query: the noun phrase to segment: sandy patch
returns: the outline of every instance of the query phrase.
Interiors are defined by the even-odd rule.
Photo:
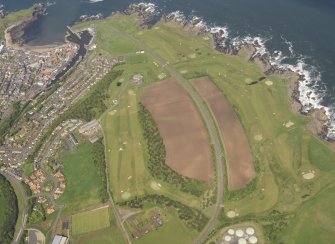
[[[273,82],[269,80],[265,81],[265,84],[268,86],[272,86],[273,84]]]
[[[307,180],[310,180],[314,178],[315,176],[315,172],[313,171],[307,173],[303,173],[303,178]]]
[[[258,134],[254,136],[254,138],[256,141],[260,141],[264,139],[263,138],[262,134]]]
[[[128,94],[131,95],[136,95],[134,91],[132,90],[128,90]]]
[[[162,73],[158,75],[159,80],[160,79],[164,79],[166,76],[166,74],[164,73]]]
[[[161,189],[161,185],[158,183],[154,181],[151,181],[150,185],[153,190],[157,191]]]
[[[114,111],[110,111],[108,114],[112,116],[116,114],[117,110],[112,110]]]
[[[121,194],[121,198],[124,200],[126,200],[130,198],[131,196],[132,195],[128,192],[124,192]]]
[[[188,58],[195,59],[196,58],[196,54],[194,53],[187,56],[190,57]]]
[[[294,125],[294,123],[290,121],[286,123],[283,125],[287,128],[289,128]]]
[[[140,35],[143,35],[143,32],[141,31],[136,34]]]
[[[186,70],[181,70],[180,72],[181,74],[185,74],[189,72]]]
[[[202,38],[205,40],[210,40],[210,37],[206,36]]]
[[[231,210],[227,212],[226,215],[228,218],[234,218],[238,216],[239,214],[233,210]]]

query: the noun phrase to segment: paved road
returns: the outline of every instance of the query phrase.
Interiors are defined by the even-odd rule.
[[[216,123],[215,121],[203,103],[201,98],[198,94],[186,79],[182,77],[179,72],[164,59],[158,55],[140,41],[128,33],[120,32],[116,29],[112,29],[115,31],[131,40],[138,45],[138,47],[145,51],[149,55],[153,58],[169,72],[171,76],[177,80],[184,88],[189,94],[198,108],[200,113],[203,118],[208,129],[212,144],[213,144],[216,159],[217,181],[217,196],[214,214],[212,216],[206,226],[202,231],[195,242],[195,243],[199,244],[204,242],[214,227],[222,210],[223,202],[224,181],[223,176],[223,166],[221,142],[221,138],[218,134],[216,128]]]
[[[25,229],[25,227],[27,219],[27,209],[28,211],[27,204],[27,197],[20,181],[10,174],[5,172],[0,172],[8,179],[10,179],[11,183],[15,184],[19,190],[23,200],[23,209],[21,217],[21,220],[19,219],[20,217],[21,216],[19,216],[17,221],[21,221],[21,223],[19,231],[17,232],[17,236],[15,237],[14,235],[14,239],[13,244],[15,244],[19,243],[20,240]]]

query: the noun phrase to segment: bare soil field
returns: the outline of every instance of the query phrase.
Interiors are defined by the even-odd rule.
[[[246,136],[242,126],[238,118],[230,104],[223,94],[213,82],[207,78],[203,78],[191,81],[197,90],[205,99],[213,113],[217,121],[221,134],[223,140],[226,153],[226,159],[228,179],[228,190],[236,190],[245,187],[256,175],[252,159],[251,150]]]
[[[214,177],[214,167],[212,158],[210,145],[206,129],[191,99],[183,88],[175,80],[165,80],[145,87],[141,97],[142,103],[151,113],[157,125],[164,142],[166,150],[166,164],[181,175],[204,181],[211,181]]]

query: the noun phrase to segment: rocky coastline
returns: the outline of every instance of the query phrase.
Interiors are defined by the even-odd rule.
[[[34,5],[32,11],[31,15],[24,19],[12,25],[6,29],[5,33],[5,37],[7,45],[15,45],[22,46],[25,42],[25,30],[42,16],[46,14],[46,9],[42,6],[44,5],[37,4],[39,5]]]
[[[335,140],[328,137],[329,121],[330,120],[324,108],[319,109],[315,108],[311,109],[307,113],[303,111],[303,106],[299,99],[300,98],[299,83],[304,80],[305,76],[288,68],[284,68],[272,63],[270,59],[276,59],[279,54],[275,52],[272,56],[267,52],[263,53],[257,51],[262,47],[262,43],[257,39],[250,41],[225,43],[227,34],[223,28],[210,29],[201,18],[197,17],[190,19],[185,18],[182,14],[177,11],[161,17],[152,4],[140,3],[142,4],[132,4],[125,11],[121,12],[126,15],[135,14],[141,18],[141,26],[144,28],[150,28],[157,22],[161,20],[167,22],[173,22],[183,27],[185,30],[190,31],[196,35],[211,35],[214,48],[220,52],[230,55],[237,55],[248,61],[257,64],[265,75],[275,75],[289,80],[288,87],[288,95],[291,101],[291,108],[293,112],[310,117],[311,119],[308,129],[314,134],[325,140],[334,144]]]

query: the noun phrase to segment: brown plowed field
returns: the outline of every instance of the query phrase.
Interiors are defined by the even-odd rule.
[[[164,80],[145,87],[141,97],[141,101],[146,108],[150,111],[157,124],[165,145],[166,151],[166,164],[181,175],[204,181],[209,181],[213,179],[214,175],[214,171],[210,145],[206,129],[191,99],[183,88],[175,80]]]
[[[213,113],[217,121],[225,147],[226,159],[228,178],[228,188],[231,190],[236,190],[245,187],[256,175],[252,159],[252,155],[248,141],[242,126],[235,112],[228,101],[223,94],[213,82],[206,78],[204,78],[191,81],[197,90],[205,99]]]

